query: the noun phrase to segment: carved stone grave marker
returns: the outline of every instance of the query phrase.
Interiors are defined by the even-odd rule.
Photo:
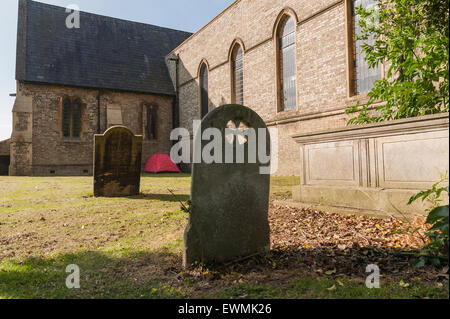
[[[211,129],[216,129],[221,132],[218,150],[222,149],[221,160],[210,163],[203,158],[193,164],[191,192],[191,208],[189,222],[185,232],[183,261],[185,268],[198,262],[209,263],[222,263],[268,251],[270,247],[270,231],[268,219],[269,190],[270,186],[270,174],[261,174],[261,168],[270,164],[270,157],[264,164],[260,159],[259,153],[263,151],[266,156],[270,156],[270,140],[269,132],[263,120],[252,109],[239,105],[224,105],[214,110],[203,119],[200,128],[195,136],[194,144],[201,145],[202,153],[211,152]],[[237,155],[239,147],[243,147],[244,158]],[[227,152],[231,147],[235,150],[231,156]],[[256,134],[246,135],[251,128]],[[217,147],[214,152],[218,151]]]
[[[141,160],[142,156],[142,136],[135,136],[128,128],[121,126],[114,126],[109,129],[102,135],[95,135],[94,164],[94,196],[99,197],[114,197],[139,195],[140,189]]]

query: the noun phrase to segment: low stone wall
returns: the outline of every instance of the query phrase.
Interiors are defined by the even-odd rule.
[[[293,136],[300,148],[301,185],[294,189],[294,200],[301,202],[376,211],[385,215],[424,214],[428,204],[416,203],[408,207],[407,203],[410,197],[421,190],[429,189],[449,168],[449,114],[445,113],[417,118],[392,121],[362,126],[357,126]],[[447,203],[449,198],[443,198]]]
[[[93,176],[93,164],[71,164],[69,165],[33,165],[33,176]]]

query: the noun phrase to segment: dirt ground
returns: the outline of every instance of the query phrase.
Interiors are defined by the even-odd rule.
[[[352,215],[338,214],[271,204],[269,215],[271,230],[271,251],[263,256],[255,256],[227,264],[210,267],[200,266],[186,271],[181,268],[183,234],[188,215],[180,210],[180,203],[189,200],[190,177],[186,175],[158,175],[142,177],[142,195],[130,198],[100,199],[92,197],[92,179],[84,177],[62,178],[18,178],[0,177],[0,298],[166,298],[189,297],[325,298],[344,298],[363,297],[448,298],[448,264],[437,268],[429,266],[419,269],[409,267],[408,258],[424,244],[420,236],[402,233],[408,226],[423,227],[423,220],[416,219],[410,224],[394,219],[378,219]],[[273,178],[272,183],[271,200],[290,199],[292,186],[298,183],[297,178]],[[79,265],[82,271],[83,290],[70,291],[64,286],[65,266],[71,263]],[[371,264],[379,265],[382,280],[387,288],[377,293],[367,292],[364,283],[367,276],[366,267]]]

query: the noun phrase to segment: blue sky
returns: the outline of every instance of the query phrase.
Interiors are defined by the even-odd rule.
[[[77,4],[80,10],[139,22],[147,23],[191,32],[195,32],[234,1],[232,0],[109,0],[39,0],[42,2],[65,7],[71,4]],[[0,141],[9,138],[12,130],[11,126],[12,118],[11,111],[15,99],[8,95],[16,92],[15,73],[15,64],[18,0],[1,0],[0,21],[1,21],[0,36],[1,49],[0,54]]]

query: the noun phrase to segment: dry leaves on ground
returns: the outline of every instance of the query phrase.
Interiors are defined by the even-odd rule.
[[[256,256],[206,270],[207,277],[214,279],[234,277],[244,280],[281,280],[301,276],[322,276],[336,278],[340,277],[351,278],[366,278],[366,267],[371,264],[379,265],[382,277],[415,278],[431,281],[445,279],[442,275],[442,270],[431,267],[416,269],[409,265],[410,255],[416,253],[424,244],[423,236],[426,226],[422,217],[417,217],[411,222],[404,222],[395,218],[385,219],[372,218],[364,216],[344,215],[313,210],[270,205],[269,220],[271,228],[271,252],[263,256]],[[189,273],[194,276],[205,275],[204,269],[196,269]],[[417,229],[412,235],[408,230]]]

